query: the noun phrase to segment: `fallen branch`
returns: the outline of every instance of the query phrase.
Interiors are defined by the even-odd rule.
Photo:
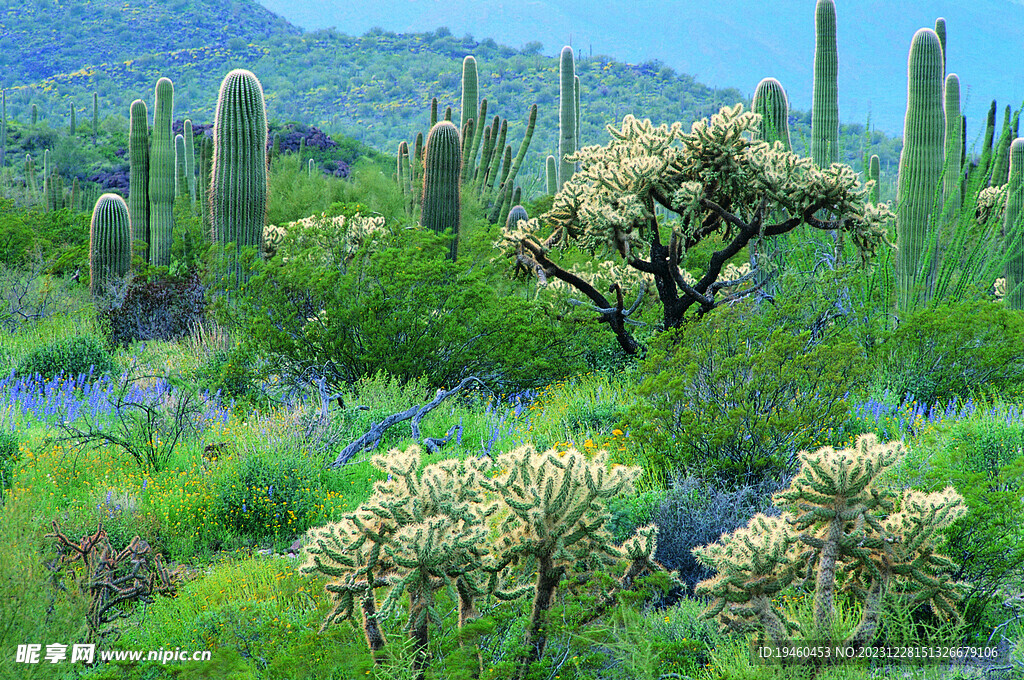
[[[419,424],[424,416],[439,405],[446,398],[460,391],[474,381],[486,389],[486,385],[478,378],[470,376],[462,380],[456,387],[446,391],[440,388],[431,402],[422,406],[414,406],[404,411],[390,415],[379,423],[373,423],[367,432],[342,450],[334,461],[327,466],[332,468],[343,466],[359,452],[376,447],[386,430],[397,423],[412,419],[411,428],[413,437],[416,443],[422,444],[432,453],[440,450],[442,446],[450,441],[457,428],[453,426],[444,439],[428,438],[423,442],[420,431]]]

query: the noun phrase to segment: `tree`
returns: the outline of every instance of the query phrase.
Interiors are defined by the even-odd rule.
[[[555,197],[551,210],[538,219],[506,226],[503,239],[517,266],[535,272],[541,279],[557,278],[585,295],[616,334],[619,344],[628,355],[637,352],[637,344],[626,327],[644,294],[627,310],[623,301],[625,280],[610,285],[617,298],[613,303],[583,277],[556,264],[550,257],[552,250],[576,243],[593,255],[604,259],[620,258],[641,287],[654,283],[661,304],[664,328],[679,328],[688,317],[701,317],[714,308],[759,290],[773,273],[757,271],[770,263],[756,263],[752,271],[732,280],[719,280],[727,262],[750,242],[784,234],[804,224],[819,230],[835,230],[850,237],[866,262],[882,242],[889,244],[884,225],[894,216],[887,206],[872,205],[850,166],[836,164],[825,170],[775,144],[750,140],[761,118],[737,105],[693,124],[688,134],[679,123],[657,126],[627,115],[620,127],[607,126],[612,139],[606,146],[588,146],[573,155],[582,167]],[[713,253],[700,278],[694,278],[681,268],[687,251],[711,236],[721,237],[724,246]],[[659,225],[654,209],[659,205],[682,216],[679,221]],[[542,223],[554,229],[546,239],[539,235]],[[739,285],[756,280],[760,282],[740,290]]]

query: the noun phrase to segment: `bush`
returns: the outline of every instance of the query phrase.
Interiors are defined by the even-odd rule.
[[[105,334],[112,345],[125,346],[136,340],[175,340],[187,336],[195,325],[202,322],[206,307],[206,289],[196,273],[192,272],[184,279],[167,278],[151,280],[137,279],[127,284],[126,288],[98,311],[98,318]]]
[[[262,272],[251,280],[233,312],[251,350],[268,358],[281,372],[296,375],[315,366],[337,384],[352,384],[381,370],[405,382],[424,376],[430,388],[448,387],[473,374],[492,387],[514,390],[537,386],[582,368],[582,360],[567,347],[566,330],[532,302],[498,294],[481,271],[470,271],[445,259],[445,238],[418,230],[407,230],[397,239],[388,235],[372,236],[360,248],[348,253],[342,244],[289,255],[287,237],[274,260],[256,267]]]
[[[276,538],[290,538],[301,534],[316,522],[319,516],[320,490],[316,485],[322,471],[314,461],[298,452],[265,457],[251,456],[241,459],[229,459],[221,462],[215,478],[212,512],[219,523],[240,535],[255,539]]]
[[[80,336],[38,347],[19,363],[15,370],[16,375],[26,377],[38,375],[45,380],[49,380],[58,375],[74,376],[85,375],[90,376],[90,380],[94,380],[115,370],[116,366],[113,358],[101,341],[93,336]]]
[[[61,274],[73,272],[77,269],[86,272],[88,265],[88,253],[90,214],[64,209],[46,212],[38,208],[17,208],[12,199],[0,198],[0,263],[17,267],[27,264],[35,252],[43,252],[47,257],[59,252],[59,258],[49,266],[48,272]]]
[[[1005,390],[1020,385],[1024,374],[1024,312],[1010,309],[990,301],[977,300],[958,302],[918,311],[904,321],[872,354],[874,369],[873,381],[879,391],[887,389],[901,396],[909,393],[919,402],[928,404],[970,394],[982,388]]]
[[[755,485],[746,485],[732,490],[689,476],[677,479],[651,515],[651,520],[659,527],[656,557],[666,568],[679,570],[680,579],[692,589],[700,581],[714,576],[714,572],[698,562],[691,552],[694,548],[715,542],[724,533],[729,533],[744,525],[757,513],[779,516],[780,511],[773,507],[772,495],[789,484],[779,479],[767,479]]]
[[[19,441],[15,433],[7,430],[0,430],[0,500],[2,500],[5,491],[11,488],[11,484],[13,477],[13,470],[19,458]]]
[[[232,400],[239,401],[252,406],[261,406],[267,403],[268,397],[261,388],[255,357],[239,348],[231,350],[216,350],[205,363],[197,368],[193,377],[197,388],[213,395],[219,392],[221,400],[225,402]]]
[[[749,301],[716,310],[702,320],[658,335],[640,369],[644,379],[637,391],[640,399],[630,410],[621,429],[627,429],[641,446],[646,465],[666,472],[676,469],[704,477],[729,481],[772,476],[791,469],[796,451],[814,447],[828,430],[840,427],[848,415],[847,397],[860,383],[867,369],[863,352],[846,332],[813,331],[787,317],[789,310],[767,305],[759,311]]]
[[[963,497],[969,512],[946,530],[947,543],[943,551],[960,567],[954,576],[970,583],[969,595],[964,606],[970,632],[979,633],[987,626],[986,616],[993,612],[992,596],[1001,589],[1017,583],[1024,574],[1024,509],[1020,500],[1024,490],[1024,425],[1014,411],[1001,413],[977,416],[948,425],[940,424],[926,430],[915,450],[915,462],[908,461],[908,469],[921,475],[918,483],[925,491],[937,491],[951,484]],[[923,466],[916,456],[926,457]]]

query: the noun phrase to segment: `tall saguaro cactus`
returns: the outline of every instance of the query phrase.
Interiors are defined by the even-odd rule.
[[[573,154],[576,150],[576,116],[574,58],[573,51],[570,46],[564,46],[560,55],[560,97],[559,120],[559,165],[558,190],[562,188],[574,172],[574,163],[566,160],[566,156]]]
[[[963,151],[962,117],[960,111],[960,83],[957,74],[951,73],[945,77],[944,93],[945,119],[945,139],[943,187],[943,208],[948,218],[946,222],[952,224],[957,221],[962,201],[961,192],[962,175],[961,170],[961,162]]]
[[[185,119],[183,126],[183,136],[185,148],[185,162],[184,167],[190,200],[193,207],[196,203],[195,151],[193,123],[190,119]]]
[[[938,37],[932,29],[922,27],[913,37],[908,59],[908,98],[904,131],[904,145],[900,156],[896,204],[898,247],[896,266],[898,312],[902,314],[913,310],[916,304],[928,302],[939,258],[937,216],[941,207],[939,182],[942,176],[944,157],[945,118],[943,97],[942,50]]]
[[[996,187],[1002,186],[1007,183],[1010,144],[1016,136],[1013,131],[1017,114],[1013,113],[1011,107],[1007,105],[1004,111],[1004,119],[1001,133],[993,155],[992,163],[991,186]]]
[[[188,194],[188,190],[187,177],[185,163],[185,143],[183,135],[179,134],[174,137],[175,151],[175,196],[176,200],[183,198]]]
[[[472,55],[467,55],[463,60],[462,81],[462,89],[460,129],[464,128],[470,119],[476,119],[478,115],[479,94],[477,62]]]
[[[440,234],[447,228],[451,228],[453,236],[449,257],[454,261],[457,256],[457,249],[460,221],[460,192],[461,146],[459,130],[449,121],[441,121],[433,126],[427,137],[424,153],[425,157],[421,222],[422,226]]]
[[[935,31],[939,39],[942,50],[943,73],[945,74],[946,62],[947,62],[946,55],[947,45],[946,22],[943,17],[938,17],[935,22]]]
[[[874,182],[870,190],[869,197],[869,202],[876,205],[880,202],[880,160],[878,154],[873,154],[870,158],[869,164],[868,179]]]
[[[555,157],[552,155],[547,155],[545,166],[546,178],[546,186],[548,194],[553,195],[557,192],[557,163]]]
[[[1011,143],[1009,157],[1009,167],[1007,187],[1007,201],[1004,217],[1003,229],[1008,258],[1005,268],[1006,286],[1005,304],[1012,309],[1024,309],[1024,209],[1024,145],[1024,138],[1018,137]]]
[[[812,160],[820,167],[827,167],[838,160],[838,134],[839,120],[837,79],[838,65],[836,34],[836,10],[834,0],[818,0],[815,12],[815,49],[813,75],[812,136]]]
[[[268,130],[264,97],[261,83],[251,71],[236,68],[225,76],[220,87],[214,120],[212,177],[210,192],[212,233],[213,241],[229,248],[220,272],[239,281],[244,277],[237,264],[238,253],[244,247],[262,249],[267,203],[267,160],[266,153]]]
[[[786,151],[792,151],[788,123],[788,100],[784,89],[779,81],[774,78],[764,78],[758,85],[755,91],[752,106],[753,112],[762,115],[760,138],[772,145],[776,141],[782,142]]]
[[[90,227],[90,291],[94,298],[105,295],[107,285],[115,278],[124,276],[129,270],[131,258],[131,230],[128,206],[118,194],[107,193],[100,196],[94,207]]]
[[[169,266],[173,234],[173,208],[175,193],[175,150],[171,124],[173,108],[173,84],[168,78],[160,78],[156,84],[152,139],[149,171],[150,231],[149,254],[150,263],[155,266]]]

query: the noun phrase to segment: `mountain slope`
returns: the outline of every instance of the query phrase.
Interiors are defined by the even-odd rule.
[[[0,87],[41,80],[63,73],[71,73],[90,65],[123,61],[135,56],[194,48],[228,48],[230,43],[236,47],[280,36],[300,34],[300,30],[269,11],[246,0],[129,0],[75,0],[71,2],[52,0],[8,0],[7,7],[0,16]]]
[[[458,37],[467,33],[516,46],[539,40],[551,56],[567,43],[582,53],[609,54],[619,60],[635,63],[657,59],[710,85],[736,88],[750,96],[761,78],[772,75],[784,83],[794,108],[809,109],[811,97],[815,0],[775,0],[765,3],[740,0],[705,2],[671,0],[584,2],[580,0],[527,0],[513,4],[499,0],[455,0],[381,3],[375,0],[326,0],[314,4],[279,0],[260,0],[262,4],[307,29],[335,26],[341,32],[358,35],[375,25],[398,32],[418,32],[446,25]],[[864,123],[870,111],[872,123],[890,134],[901,135],[906,103],[906,62],[911,36],[922,26],[931,27],[938,16],[947,18],[949,41],[948,69],[959,74],[964,90],[971,89],[965,112],[971,120],[971,141],[992,97],[1016,107],[1024,93],[1024,61],[1017,54],[1024,31],[1024,7],[1019,0],[837,0],[840,112],[842,121]]]

